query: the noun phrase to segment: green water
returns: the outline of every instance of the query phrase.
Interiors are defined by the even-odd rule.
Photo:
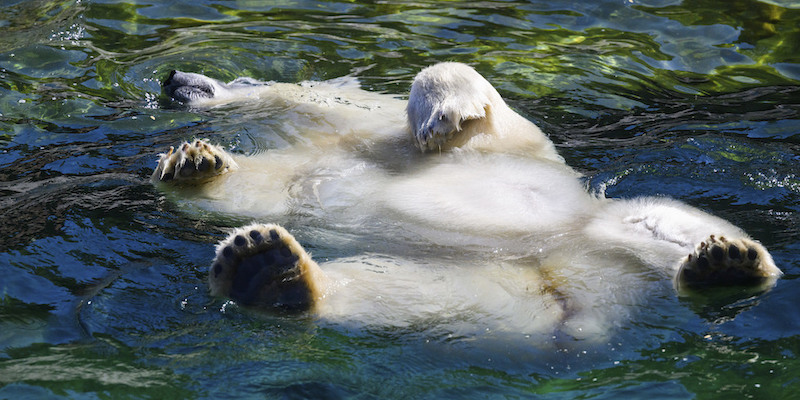
[[[793,1],[675,1],[511,2],[332,2],[182,1],[122,2],[116,1],[0,1],[0,394],[0,398],[585,398],[794,398],[800,390],[800,280],[800,3]],[[675,197],[734,222],[764,243],[786,274],[768,294],[746,295],[736,289],[679,299],[670,291],[657,292],[609,343],[543,354],[518,336],[490,342],[434,336],[423,327],[410,332],[322,324],[304,316],[258,315],[206,295],[204,274],[216,243],[230,227],[246,222],[230,216],[185,214],[147,182],[157,153],[182,140],[204,136],[242,153],[263,151],[293,138],[263,115],[241,115],[235,111],[191,111],[162,99],[159,83],[171,69],[199,72],[227,81],[242,76],[291,82],[355,74],[366,89],[405,94],[415,73],[426,65],[447,60],[469,63],[490,80],[519,112],[536,122],[551,136],[569,163],[587,175],[587,185],[615,197],[657,194]],[[341,253],[335,246],[313,242],[314,254],[329,259]],[[291,227],[301,239],[312,235],[299,224]]]

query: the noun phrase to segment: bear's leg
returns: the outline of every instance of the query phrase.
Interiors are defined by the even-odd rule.
[[[185,142],[176,149],[171,147],[169,152],[160,154],[158,164],[150,179],[155,183],[184,184],[194,184],[204,182],[239,167],[229,154],[224,151],[221,147],[210,144],[204,140],[196,140],[191,143]]]
[[[711,235],[708,239],[697,246],[696,250],[683,261],[676,276],[676,284],[679,288],[686,286],[691,287],[696,286],[751,284],[757,284],[774,279],[781,275],[781,271],[776,267],[772,258],[762,245],[749,239],[733,239]]]
[[[314,305],[322,296],[326,280],[323,272],[291,234],[278,225],[268,224],[254,224],[236,230],[218,244],[215,258],[209,271],[209,283],[211,294],[215,296],[227,297],[244,306],[251,306],[288,311],[303,311],[313,309]]]

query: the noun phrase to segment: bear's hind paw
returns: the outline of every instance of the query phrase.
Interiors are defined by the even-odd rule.
[[[151,177],[152,181],[172,184],[195,183],[202,182],[223,174],[238,167],[234,160],[221,147],[213,145],[204,140],[197,139],[191,143],[185,142],[176,149],[171,147],[169,152],[160,154],[158,164]]]
[[[216,256],[209,272],[209,284],[212,295],[227,297],[244,306],[252,306],[285,311],[303,311],[311,309],[319,296],[322,276],[319,268],[297,241],[281,226],[269,224],[256,224],[235,230],[217,246]]]
[[[771,281],[781,275],[781,271],[776,267],[772,258],[762,245],[749,239],[727,239],[722,236],[717,238],[713,234],[705,241],[700,243],[694,252],[683,261],[676,276],[676,285],[680,288],[687,286],[736,285],[756,285]]]

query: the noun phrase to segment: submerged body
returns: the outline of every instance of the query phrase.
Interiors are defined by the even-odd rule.
[[[769,287],[780,274],[767,251],[731,223],[666,198],[606,199],[587,193],[576,172],[566,165],[541,130],[508,107],[494,88],[474,70],[462,64],[444,63],[423,70],[416,78],[407,103],[391,96],[363,91],[350,79],[306,85],[266,84],[245,80],[224,84],[201,75],[173,73],[164,86],[173,98],[199,106],[241,101],[282,103],[291,127],[303,130],[303,143],[253,156],[234,155],[201,140],[186,144],[162,156],[152,179],[160,185],[173,187],[184,200],[205,209],[277,221],[288,215],[299,215],[323,227],[346,234],[349,242],[369,241],[368,249],[354,256],[316,264],[287,231],[277,225],[253,225],[238,229],[220,244],[209,277],[212,294],[260,307],[310,310],[321,318],[370,325],[406,327],[425,324],[461,334],[472,334],[490,329],[550,337],[556,332],[580,339],[603,340],[611,328],[628,318],[631,305],[644,301],[653,282],[674,282],[676,286],[753,283]]]

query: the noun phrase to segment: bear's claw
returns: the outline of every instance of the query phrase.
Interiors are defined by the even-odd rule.
[[[161,182],[174,184],[202,182],[238,168],[237,164],[221,147],[213,145],[204,140],[197,139],[191,143],[185,142],[176,149],[171,147],[169,152],[160,154],[158,164],[151,177],[153,182]]]
[[[711,235],[707,240],[699,244],[693,254],[689,255],[680,266],[676,279],[676,285],[680,286],[735,285],[758,284],[781,275],[780,271],[775,265],[770,255],[762,245],[749,239],[728,239]]]
[[[280,226],[268,224],[255,224],[243,228],[239,228],[218,244],[215,258],[209,271],[209,283],[212,295],[230,298],[241,305],[290,311],[304,311],[312,308],[319,295],[318,267],[293,236]]]

